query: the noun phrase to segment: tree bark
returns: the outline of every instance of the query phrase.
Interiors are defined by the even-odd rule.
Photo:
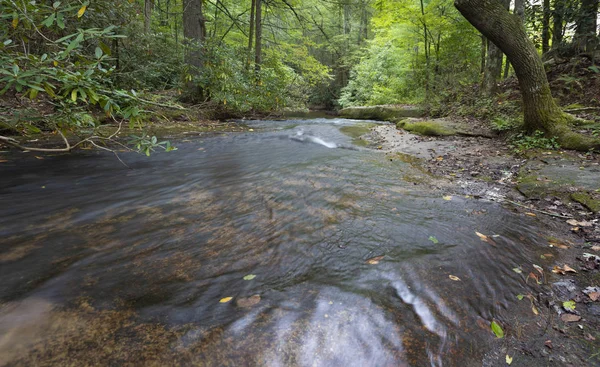
[[[499,80],[500,80],[502,76],[503,52],[492,42],[488,40],[487,45],[488,50],[487,55],[486,68],[484,73],[483,86],[484,93],[489,96],[496,94]],[[510,0],[492,0],[500,4],[508,11],[510,4]]]
[[[596,46],[597,30],[597,21],[599,0],[581,0],[580,8],[578,12],[576,30],[574,40],[576,49],[580,52],[593,52]]]
[[[548,52],[550,48],[550,17],[551,13],[550,6],[550,0],[543,0],[543,4],[542,11],[543,11],[542,18],[542,55]]]
[[[564,19],[564,12],[565,8],[564,5],[563,0],[554,0],[554,5],[552,15],[553,20],[552,37],[552,49],[554,50],[559,49],[562,43],[564,31],[564,27],[563,23]]]
[[[206,27],[205,20],[203,16],[203,4],[202,0],[183,0],[183,32],[185,39],[186,50],[185,61],[190,67],[190,75],[197,76],[203,65],[203,54],[202,50],[206,37]],[[197,81],[192,80],[187,84],[187,88],[190,95],[191,99],[204,99],[204,90],[198,85]]]
[[[542,61],[538,54],[534,44],[528,38],[525,27],[519,17],[510,14],[500,2],[485,0],[454,0],[455,6],[471,24],[505,53],[512,64],[520,84],[523,102],[525,128],[531,132],[537,130],[552,131],[556,122],[553,117],[561,117],[563,113],[553,100]]]
[[[251,4],[250,15],[249,33],[248,40],[248,55],[251,55],[253,46],[254,29],[255,21],[255,16],[256,0],[252,0]],[[249,58],[246,66],[249,66],[251,62]]]
[[[255,68],[257,79],[258,79],[262,61],[262,0],[256,0],[255,19],[255,31],[256,35],[255,40]]]
[[[144,31],[145,33],[149,33],[151,24],[152,14],[154,7],[154,0],[145,0],[144,3]]]

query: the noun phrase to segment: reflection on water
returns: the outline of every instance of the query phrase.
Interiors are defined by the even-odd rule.
[[[403,180],[403,176],[420,174],[409,165],[352,145],[352,138],[339,130],[355,123],[346,119],[254,123],[255,132],[178,143],[179,151],[151,156],[123,155],[131,171],[109,155],[93,152],[47,157],[43,161],[20,156],[18,163],[3,164],[0,196],[0,365],[169,365],[366,366],[479,365],[493,338],[488,326],[491,319],[505,321],[516,294],[525,292],[524,277],[510,270],[527,263],[541,247],[535,227],[494,204],[456,197],[449,201]],[[474,231],[497,236],[495,247],[478,239]],[[383,256],[378,264],[367,263],[368,258]]]

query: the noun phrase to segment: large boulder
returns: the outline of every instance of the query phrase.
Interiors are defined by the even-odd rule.
[[[378,106],[371,106],[351,107],[345,108],[339,111],[339,115],[344,118],[367,120],[388,121],[395,122],[399,120],[411,117],[421,117],[425,114],[423,110],[415,106],[385,105],[380,105]]]

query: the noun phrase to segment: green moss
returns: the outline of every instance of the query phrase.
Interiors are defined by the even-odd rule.
[[[588,194],[583,192],[576,192],[571,194],[571,198],[572,200],[581,204],[591,211],[597,214],[600,210],[600,200],[597,200],[593,198]]]
[[[404,124],[403,129],[420,135],[431,136],[446,136],[453,135],[457,132],[434,122],[428,121],[422,121],[424,122],[419,122],[407,124]]]

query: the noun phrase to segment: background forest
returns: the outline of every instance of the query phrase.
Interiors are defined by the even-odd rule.
[[[425,104],[434,115],[456,112],[451,103],[460,102],[459,112],[506,116],[498,123],[503,125],[518,106],[518,101],[498,113],[497,102],[508,98],[500,82],[512,75],[511,67],[501,51],[483,37],[455,8],[452,0],[203,0],[43,1],[3,0],[0,6],[1,21],[0,86],[3,101],[19,99],[18,107],[3,102],[0,113],[0,129],[17,133],[72,129],[93,128],[107,119],[125,119],[133,126],[146,120],[149,106],[164,106],[177,109],[182,102],[219,112],[218,116],[237,116],[307,108],[330,109],[361,105],[392,104]],[[583,92],[582,78],[595,81],[600,70],[596,65],[598,0],[511,1],[497,0],[523,19],[529,33],[549,67],[567,63],[559,73],[570,94]],[[592,92],[584,103],[594,106],[600,103]]]

